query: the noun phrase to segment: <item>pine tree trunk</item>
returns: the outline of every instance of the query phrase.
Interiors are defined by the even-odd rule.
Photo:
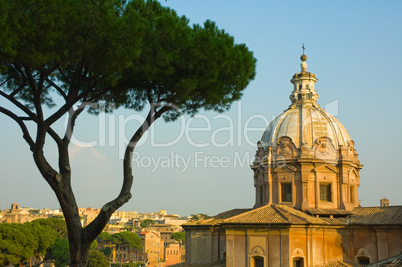
[[[75,240],[72,244],[70,240],[70,267],[86,267],[87,265],[87,259],[89,251],[90,246],[86,245],[86,246],[79,245],[81,240]]]

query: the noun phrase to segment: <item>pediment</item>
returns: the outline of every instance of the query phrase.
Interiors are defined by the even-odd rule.
[[[274,172],[286,171],[290,171],[288,170],[295,172],[297,171],[297,168],[293,166],[287,165],[282,165],[284,166],[280,166],[274,169]]]
[[[338,167],[337,169],[335,166],[331,166],[331,165],[326,164],[324,165],[323,165],[314,169],[315,172],[323,171],[324,170],[328,171],[328,170],[333,172],[335,173],[339,173]]]
[[[349,171],[349,174],[354,173],[357,178],[359,175],[359,173],[355,170],[357,169],[353,168]]]

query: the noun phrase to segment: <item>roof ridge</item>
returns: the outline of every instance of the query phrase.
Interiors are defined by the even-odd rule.
[[[278,208],[282,209],[286,212],[300,220],[301,220],[307,223],[316,224],[320,223],[323,224],[328,224],[327,222],[321,219],[310,215],[296,209],[282,205],[281,206],[280,204]],[[291,211],[290,211],[286,209],[291,209]],[[318,222],[314,222],[314,221],[318,221]]]
[[[390,208],[394,207],[394,208],[398,207],[402,207],[402,205],[392,205],[388,206],[364,206],[364,207],[362,206],[358,207],[354,207],[354,209],[359,208]]]
[[[235,215],[234,216],[223,219],[223,222],[227,221],[225,220],[230,220],[240,216],[243,215],[253,212],[254,212],[260,209],[265,208],[269,205],[265,205],[260,207],[259,207],[255,209],[252,209],[248,211]]]
[[[276,208],[276,210],[282,218],[283,218],[289,223],[291,223],[291,221],[281,212],[277,206],[279,205],[275,204],[272,204],[272,206],[275,210]]]
[[[324,267],[329,267],[331,266],[336,267],[334,266],[339,267],[350,267],[352,266],[340,260],[336,259],[332,260],[330,260],[322,265]]]
[[[384,259],[380,261],[375,262],[368,265],[369,266],[378,266],[376,267],[382,266],[386,266],[382,264],[387,264],[387,267],[389,263],[390,264],[395,263],[400,263],[400,259],[402,262],[402,252],[400,252],[400,253],[394,256]],[[393,262],[396,260],[398,260],[397,262]],[[397,266],[398,265],[393,265],[395,266]],[[389,265],[389,266],[393,266],[391,265]]]

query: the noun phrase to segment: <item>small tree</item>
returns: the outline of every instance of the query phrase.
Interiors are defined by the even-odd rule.
[[[109,267],[109,262],[105,255],[101,252],[97,250],[90,250],[89,253],[88,258],[87,267]]]
[[[53,261],[56,267],[63,267],[67,266],[70,262],[70,257],[69,246],[68,241],[64,238],[58,238],[53,245],[49,248],[45,257],[45,260],[49,260]]]
[[[58,235],[56,231],[52,229],[48,226],[44,226],[40,224],[33,222],[29,222],[31,223],[25,223],[26,226],[29,227],[32,234],[35,238],[36,244],[34,251],[34,257],[40,260],[41,259],[46,255],[48,248],[50,248],[55,242],[58,237]]]
[[[211,217],[206,214],[201,213],[199,214],[191,214],[190,217],[191,217],[189,221],[193,221],[202,220],[210,218]]]
[[[133,247],[137,249],[138,250],[142,248],[142,245],[140,237],[135,233],[131,232],[121,232],[111,235],[113,243],[114,244],[117,246],[126,246],[131,248]]]
[[[144,220],[140,223],[140,227],[143,228],[149,228],[150,226],[155,224],[154,220],[150,219],[146,219]]]
[[[185,241],[185,232],[175,232],[177,233],[173,233],[171,236],[171,238],[175,239],[177,241],[181,244],[183,244]]]
[[[117,0],[94,1],[88,0],[0,0],[0,96],[16,109],[9,109],[7,105],[0,105],[0,112],[15,122],[20,128],[39,171],[55,193],[65,217],[68,233],[71,266],[86,266],[87,258],[92,241],[100,234],[114,212],[130,199],[133,181],[132,166],[132,155],[136,145],[143,135],[160,116],[169,122],[184,113],[194,115],[201,109],[221,112],[230,108],[232,102],[240,99],[242,92],[255,75],[255,59],[244,44],[235,44],[233,38],[210,21],[205,22],[203,26],[197,25],[190,26],[187,18],[178,16],[173,10],[163,7],[155,0],[133,0],[128,2]],[[72,178],[69,150],[70,140],[78,117],[88,106],[93,113],[99,112],[99,101],[106,102],[105,111],[121,106],[137,111],[149,108],[146,118],[141,126],[133,133],[124,153],[123,168],[123,183],[119,196],[104,204],[98,216],[86,227],[82,227],[71,182]],[[52,166],[45,154],[45,145],[49,138],[56,143],[58,155],[58,166]],[[56,122],[62,120],[67,113],[68,119],[65,131],[58,132],[54,126]],[[27,127],[30,122],[35,127]]]
[[[67,228],[65,220],[60,218],[56,218],[52,217],[54,218],[38,219],[37,219],[32,222],[45,226],[47,226],[56,231],[61,238],[67,238]]]
[[[126,247],[131,248],[135,248],[138,252],[142,247],[142,243],[140,238],[136,233],[130,232],[121,232],[111,235],[113,244],[115,244],[118,249],[121,250]],[[123,257],[123,253],[120,253],[120,260],[122,263]]]
[[[95,239],[99,242],[104,241],[108,241],[112,240],[112,236],[107,232],[101,232],[97,238]]]
[[[33,256],[41,260],[46,254],[47,250],[53,245],[57,237],[57,233],[49,227],[43,226],[37,223],[28,222],[23,224],[12,224],[4,223],[0,224],[0,265],[14,264],[18,264],[20,265],[27,261]]]
[[[108,258],[111,254],[112,253],[112,249],[109,247],[103,247],[105,248],[101,248],[100,251],[101,252]]]
[[[22,224],[16,224],[0,223],[0,265],[3,266],[10,264],[18,264],[20,265],[29,259],[34,255],[34,251],[36,246],[35,238],[32,234],[30,230],[26,225]]]

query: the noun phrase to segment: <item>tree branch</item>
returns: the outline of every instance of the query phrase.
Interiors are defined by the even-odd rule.
[[[35,122],[36,123],[38,123],[38,120],[37,115],[30,110],[24,105],[16,99],[13,97],[7,94],[2,91],[0,91],[0,96],[2,96],[8,100],[12,103],[22,111],[29,116],[27,117],[16,116],[18,117],[22,120],[31,120]],[[61,142],[61,139],[53,129],[49,127],[47,127],[46,131],[55,141],[56,143]]]
[[[25,124],[22,119],[12,112],[11,111],[0,106],[0,112],[8,116],[18,123],[23,133],[23,137],[28,144],[30,148],[31,151],[33,151],[35,144],[35,143],[31,137],[27,128]]]
[[[69,111],[69,117],[66,130],[65,133],[65,135],[63,139],[63,143],[67,143],[67,145],[70,141],[74,130],[75,122],[78,116],[85,108],[88,104],[86,103],[82,103],[75,111],[72,107]]]
[[[37,117],[35,113],[34,113],[28,108],[12,96],[11,96],[7,94],[2,91],[0,91],[0,96],[2,96],[8,100],[20,109],[26,114],[34,121],[37,121]]]
[[[7,82],[11,79],[6,79],[4,82],[0,83],[0,87],[5,86],[3,85],[7,84]]]
[[[87,92],[85,92],[75,97],[74,96],[70,97],[70,100],[67,100],[65,104],[61,107],[52,115],[45,120],[46,124],[50,126],[51,125],[62,117],[72,106],[85,97],[85,93],[89,93]]]
[[[20,86],[19,88],[15,90],[11,93],[10,92],[9,96],[13,97],[21,91],[24,87],[25,86]]]
[[[32,121],[34,120],[30,117],[24,117],[20,116],[18,117],[22,120],[28,121]]]
[[[59,66],[57,69],[59,73],[63,78],[63,79],[68,80],[69,80],[67,76],[64,74],[63,69]],[[65,82],[69,84],[71,83],[69,82]]]
[[[98,215],[84,230],[86,235],[88,239],[95,238],[98,236],[109,220],[113,212],[119,208],[130,199],[132,195],[130,191],[133,183],[132,166],[131,160],[132,158],[132,154],[136,145],[142,136],[149,128],[156,119],[160,117],[163,113],[171,109],[171,106],[163,106],[159,111],[155,111],[152,105],[147,117],[140,127],[139,127],[130,140],[129,144],[127,145],[124,157],[123,166],[124,175],[123,184],[119,196],[115,199],[109,202],[104,205],[101,211]]]
[[[36,95],[34,94],[38,94],[36,86],[35,81],[32,74],[30,70],[27,66],[24,66],[25,74],[25,75],[27,78],[29,86],[33,92],[34,96]],[[39,115],[38,113],[37,115]]]
[[[61,88],[51,80],[48,78],[44,79],[61,94],[65,101],[67,101],[67,96]]]
[[[152,98],[150,90],[152,89],[148,88],[146,90],[148,102],[149,102],[151,106],[151,110],[152,109],[154,102]]]

